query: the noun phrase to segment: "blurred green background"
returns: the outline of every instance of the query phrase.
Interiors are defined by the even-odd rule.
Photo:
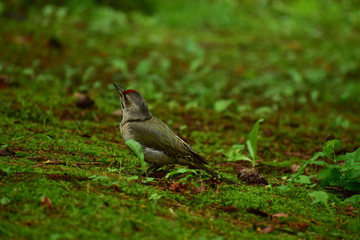
[[[125,88],[136,88],[152,103],[174,100],[189,107],[213,107],[219,99],[231,99],[234,110],[265,106],[264,111],[270,111],[290,105],[317,105],[321,103],[358,108],[360,103],[358,95],[360,89],[359,72],[360,63],[359,32],[360,20],[359,1],[342,1],[328,0],[310,1],[304,0],[282,1],[254,0],[176,1],[42,1],[33,1],[2,1],[0,7],[1,19],[1,73],[10,75],[10,83],[24,86],[30,84],[33,91],[42,91],[50,89],[58,94],[77,91],[95,91],[103,96],[113,97],[111,83],[116,82]]]

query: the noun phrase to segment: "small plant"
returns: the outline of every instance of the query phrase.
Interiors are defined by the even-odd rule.
[[[312,191],[314,192],[309,192],[311,193],[307,194],[313,198],[313,200],[312,204],[318,203],[322,203],[326,208],[329,208],[328,201],[329,196],[328,195],[326,192],[322,191]]]
[[[318,165],[323,166],[322,170],[318,174],[317,176],[320,181],[321,187],[340,187],[346,190],[354,191],[360,193],[360,148],[353,152],[338,156],[335,155],[335,151],[339,149],[341,145],[341,141],[336,139],[325,142],[327,143],[323,146],[323,151],[317,153],[300,168],[297,173],[292,176],[292,181],[299,183],[311,183],[309,176],[303,175],[306,167],[310,164]],[[359,199],[358,195],[353,196],[350,200],[355,201]],[[319,160],[317,159],[323,156],[323,160]],[[325,161],[326,158],[329,161]]]
[[[254,125],[253,129],[252,129],[247,138],[246,144],[252,160],[251,162],[254,168],[256,164],[257,150],[257,142],[259,127],[260,122],[262,122],[265,120],[263,119],[259,119]]]
[[[163,197],[163,196],[155,192],[150,194],[149,193],[148,200],[151,201],[152,201],[152,211],[154,214],[158,200]]]
[[[187,173],[190,173],[188,174],[182,178],[181,178],[179,182],[183,182],[189,178],[197,173],[196,170],[192,169],[184,168],[178,168],[180,169],[176,169],[168,173],[167,174],[165,177],[167,179],[175,176],[180,175]]]
[[[98,182],[105,181],[111,179],[107,176],[97,175],[93,175],[89,177],[90,180]]]
[[[226,156],[228,161],[236,161],[241,160],[250,161],[250,162],[252,161],[249,157],[245,156],[243,152],[245,149],[245,145],[241,144],[234,144],[225,154]]]
[[[221,99],[223,100],[219,100],[214,103],[214,107],[215,111],[220,112],[222,112],[226,110],[233,102],[233,100],[225,99]]]
[[[257,166],[256,165],[257,149],[257,140],[259,128],[259,123],[264,121],[264,119],[259,119],[254,125],[253,129],[251,131],[248,135],[246,143],[247,148],[251,158],[248,157],[243,154],[243,150],[245,149],[245,146],[241,144],[237,144],[233,145],[229,151],[225,153],[226,157],[227,157],[228,161],[232,161],[243,160],[251,162],[253,167]],[[222,150],[219,152],[223,152]]]

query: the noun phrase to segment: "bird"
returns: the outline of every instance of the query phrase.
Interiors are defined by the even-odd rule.
[[[124,90],[115,84],[113,84],[117,90],[120,96],[120,101],[123,114],[122,120],[120,124],[120,129],[122,136],[125,141],[132,139],[136,141],[141,145],[144,156],[144,160],[149,163],[149,167],[147,171],[149,173],[156,170],[162,166],[176,164],[189,166],[191,168],[199,169],[203,170],[212,176],[220,178],[219,174],[208,166],[208,162],[191,148],[185,141],[178,136],[162,121],[152,115],[145,100],[137,90],[132,89]]]

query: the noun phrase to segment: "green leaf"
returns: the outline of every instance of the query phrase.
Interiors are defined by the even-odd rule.
[[[345,155],[341,155],[336,157],[336,161],[343,160],[341,161],[346,161],[346,165],[349,166],[351,166],[355,164],[360,163],[360,148],[358,148],[358,149],[351,153],[346,153]]]
[[[320,157],[326,156],[325,155],[325,153],[321,152],[319,152],[315,154],[314,157],[304,163],[304,165],[300,168],[296,174],[292,175],[292,180],[293,182],[295,178],[296,179],[301,175],[304,173],[305,169],[309,163],[310,164],[324,165],[327,164],[323,161],[316,161],[316,162],[314,161]]]
[[[318,177],[321,181],[321,185],[324,187],[329,186],[340,185],[341,183],[341,173],[338,166],[330,166],[327,168],[325,168],[320,171],[318,175]]]
[[[298,176],[295,180],[294,178],[293,182],[303,184],[311,184],[310,177],[305,175],[302,175]]]
[[[343,185],[346,190],[354,191],[359,192],[360,192],[360,179],[353,179],[346,181],[346,183],[344,184]]]
[[[327,208],[328,206],[328,202],[327,202],[329,197],[327,193],[323,191],[312,191],[314,192],[310,192],[308,195],[314,198],[314,199],[312,203],[313,204],[317,203],[321,203],[325,205]]]
[[[136,180],[140,177],[136,176],[132,176],[125,178],[129,181],[134,180]]]
[[[353,155],[354,162],[360,162],[360,146],[357,150],[350,154],[354,154]]]
[[[355,194],[357,195],[354,195],[350,197],[345,199],[344,201],[350,203],[359,203],[360,201],[360,194]]]
[[[128,147],[135,153],[140,160],[140,161],[144,161],[144,156],[141,145],[136,141],[132,139],[130,139],[125,142]]]
[[[311,164],[323,166],[329,166],[329,164],[324,161],[313,161],[308,163]]]
[[[323,152],[319,152],[315,154],[314,157],[313,157],[307,162],[311,163],[315,163],[313,162],[318,159],[320,157],[324,157],[325,155],[325,153]]]
[[[233,161],[244,160],[252,162],[252,160],[243,154],[244,148],[245,150],[245,145],[237,144],[236,144],[232,146],[225,154],[228,160],[229,161]]]
[[[221,99],[223,100],[219,100],[215,102],[214,107],[215,111],[219,112],[223,112],[225,110],[230,106],[233,101],[234,100],[225,99]]]
[[[192,175],[194,174],[188,174],[186,175],[180,179],[179,178],[179,183],[188,182],[188,179],[194,176]]]
[[[341,169],[343,173],[346,177],[346,178],[351,179],[356,179],[360,178],[360,165],[353,165],[350,167],[342,167]]]
[[[151,59],[145,59],[138,62],[138,63],[136,67],[135,71],[139,76],[143,76],[147,75],[150,71],[152,67],[153,63]]]
[[[143,182],[144,183],[151,182],[155,179],[151,177],[148,177],[144,179]]]
[[[108,172],[110,173],[119,172],[119,169],[115,168],[108,168]]]
[[[241,160],[248,161],[253,163],[253,160],[248,157],[244,155],[240,156],[239,156],[237,160]]]
[[[196,170],[192,169],[182,168],[178,169],[176,169],[168,173],[165,177],[166,178],[168,178],[175,175],[187,173],[191,173],[196,174]]]
[[[134,152],[139,159],[140,161],[141,168],[143,172],[147,172],[146,171],[148,167],[148,166],[144,159],[144,156],[141,145],[136,141],[132,139],[130,139],[125,142],[128,147]]]
[[[161,198],[163,196],[157,193],[152,193],[149,197],[148,199],[151,200],[157,200]]]
[[[200,68],[200,67],[203,63],[204,60],[201,56],[200,58],[196,58],[190,62],[189,70],[192,72],[194,72]]]
[[[0,168],[0,170],[4,172],[7,176],[10,176],[11,172],[11,169],[8,167],[4,168]]]
[[[264,121],[264,119],[259,119],[254,125],[253,129],[252,129],[247,138],[249,139],[246,142],[247,147],[251,157],[253,161],[253,165],[254,167],[256,162],[257,148],[257,140],[259,128],[259,123]]]
[[[341,146],[341,141],[337,139],[333,139],[335,140],[330,140],[326,142],[324,148],[323,146],[323,151],[329,159],[335,159],[335,155],[334,155],[336,150],[338,150]]]
[[[0,199],[0,204],[2,205],[6,205],[10,203],[12,201],[10,199],[5,196]]]
[[[121,72],[126,74],[127,72],[128,74],[128,66],[126,61],[122,59],[112,59],[110,63],[111,63],[112,67],[116,69],[116,70],[120,70]]]
[[[105,180],[110,179],[108,176],[97,175],[93,175],[88,178],[91,179],[93,181]]]
[[[280,191],[285,192],[289,190],[291,188],[287,185],[282,185],[277,187]]]

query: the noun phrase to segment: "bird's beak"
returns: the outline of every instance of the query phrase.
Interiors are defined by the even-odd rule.
[[[113,84],[119,93],[122,97],[125,96],[125,91],[121,88],[115,84]]]

